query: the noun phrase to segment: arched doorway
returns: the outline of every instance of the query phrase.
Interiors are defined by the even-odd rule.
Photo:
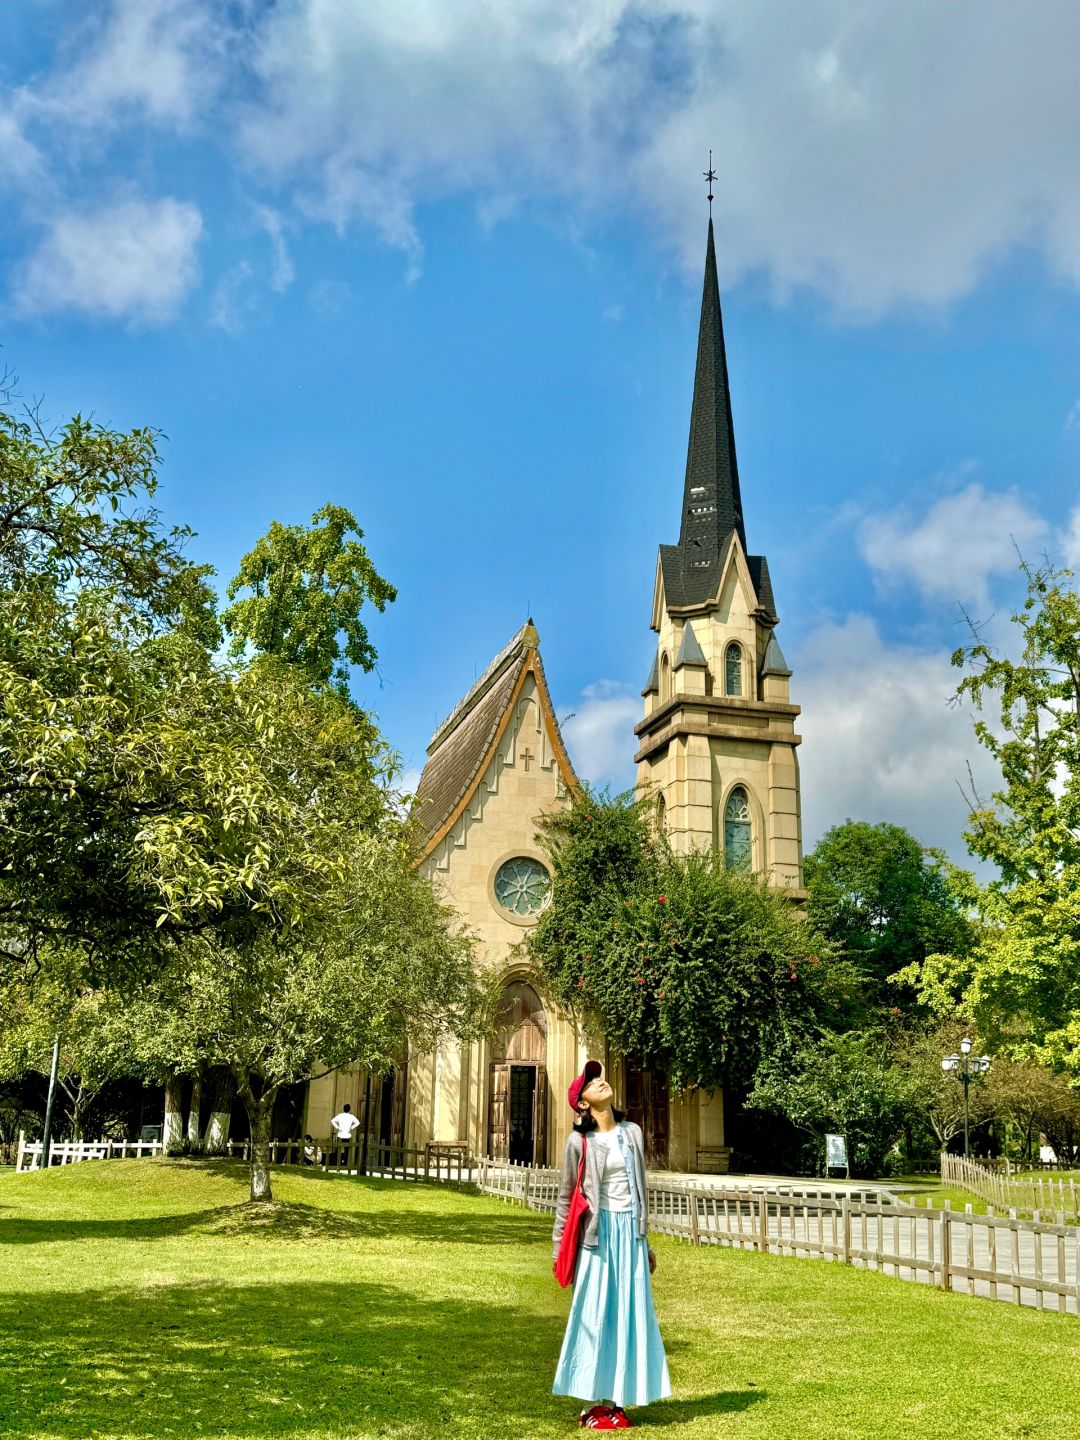
[[[546,1158],[547,1083],[546,1068],[547,1017],[535,989],[524,980],[512,980],[506,986],[498,1009],[490,1075],[488,1152],[491,1158],[526,1164],[545,1164]]]

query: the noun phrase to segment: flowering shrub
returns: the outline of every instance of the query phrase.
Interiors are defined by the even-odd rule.
[[[538,972],[563,1007],[595,1022],[619,1051],[640,1055],[645,1065],[666,1071],[675,1086],[715,1087],[751,1081],[762,1054],[788,1048],[798,1037],[827,1023],[854,978],[788,899],[758,878],[730,870],[716,853],[675,856],[653,826],[651,805],[587,794],[572,809],[545,818],[541,826],[553,873],[552,900],[525,945]]]

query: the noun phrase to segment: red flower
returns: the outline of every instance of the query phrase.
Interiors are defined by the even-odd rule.
[[[638,974],[636,977],[637,982],[639,985],[644,984],[644,979],[642,975]]]
[[[659,903],[666,903],[666,896],[662,894],[658,897],[659,899]]]
[[[900,1015],[900,1007],[893,1006],[891,1012],[894,1015]]]
[[[577,983],[577,988],[583,988],[584,981],[581,978]]]

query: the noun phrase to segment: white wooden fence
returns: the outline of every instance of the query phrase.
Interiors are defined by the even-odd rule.
[[[752,1187],[701,1188],[648,1177],[649,1230],[700,1245],[728,1245],[768,1253],[829,1259],[956,1291],[1074,1314],[1080,1313],[1080,1262],[1077,1227],[1024,1221],[1015,1216],[980,1215],[901,1204],[886,1196],[858,1199],[826,1191],[798,1194]],[[481,1191],[540,1212],[554,1213],[560,1180],[559,1170],[511,1166],[480,1160],[478,1182]]]
[[[366,1173],[371,1176],[400,1179],[467,1182],[473,1177],[473,1163],[464,1146],[432,1144],[421,1148],[391,1147],[369,1141],[366,1159]],[[359,1176],[363,1158],[361,1140],[347,1143],[334,1141],[308,1142],[302,1139],[269,1141],[269,1161],[271,1165],[308,1165],[332,1173]],[[151,1157],[163,1154],[162,1141],[101,1140],[51,1143],[49,1167],[58,1167],[90,1160]],[[20,1132],[15,1171],[24,1172],[41,1168],[42,1141],[26,1141],[24,1132]],[[228,1142],[220,1153],[235,1158],[250,1160],[250,1140]]]
[[[1020,1178],[980,1161],[944,1153],[940,1156],[942,1184],[964,1189],[998,1208],[1030,1212],[1036,1219],[1051,1216],[1063,1223],[1067,1220],[1080,1221],[1080,1191],[1074,1178]]]

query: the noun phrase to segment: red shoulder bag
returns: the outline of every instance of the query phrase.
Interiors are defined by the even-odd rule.
[[[583,1217],[589,1207],[583,1191],[587,1143],[582,1135],[582,1154],[576,1183],[561,1237],[555,1268],[555,1275],[561,1287],[565,1288],[573,1282],[581,1239]]]

